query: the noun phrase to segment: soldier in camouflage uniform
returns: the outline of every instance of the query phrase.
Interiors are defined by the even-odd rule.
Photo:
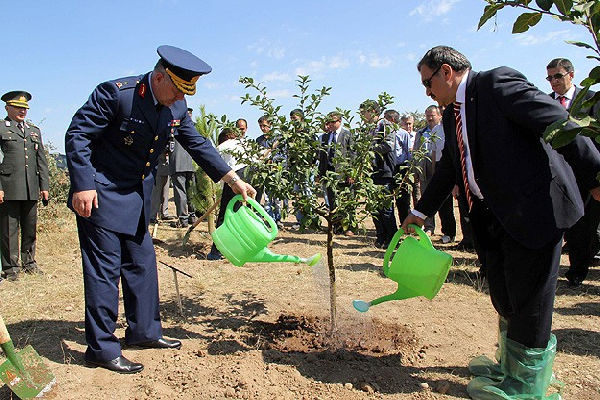
[[[23,91],[13,91],[2,95],[1,100],[6,102],[7,117],[0,121],[0,147],[2,154],[0,162],[0,247],[2,267],[2,278],[15,280],[21,268],[19,261],[19,227],[21,232],[20,258],[23,270],[31,273],[40,272],[35,260],[37,203],[40,198],[47,202],[49,194],[49,178],[48,165],[43,147],[40,129],[25,120],[31,95]]]

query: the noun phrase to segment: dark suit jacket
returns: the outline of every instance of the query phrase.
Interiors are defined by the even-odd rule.
[[[588,190],[599,185],[595,177],[600,170],[600,157],[588,137],[577,137],[573,142],[555,151],[540,138],[546,127],[555,121],[566,118],[568,113],[560,104],[535,87],[519,72],[504,66],[490,71],[478,72],[470,71],[467,82],[465,107],[467,132],[475,176],[487,206],[500,222],[509,235],[528,248],[539,248],[560,235],[563,230],[573,225],[583,214],[583,204],[575,180],[574,171],[582,185]],[[454,112],[451,106],[446,109],[443,118],[444,130],[446,138],[443,154],[431,182],[415,208],[427,215],[434,215],[456,182],[464,191],[461,174],[460,159],[456,136]]]
[[[583,112],[587,112],[588,115],[593,116],[598,113],[598,112],[600,108],[600,102],[598,102],[593,106],[586,110],[582,110]],[[595,91],[588,90],[584,98],[586,101],[595,95]],[[558,96],[555,92],[548,93],[553,99],[557,100]],[[578,95],[581,90],[579,87],[575,87],[574,98]],[[567,110],[569,110],[571,105],[570,104]]]
[[[318,172],[319,176],[324,176],[327,170],[336,170],[336,166],[332,164],[332,160],[329,159],[329,153],[328,153],[330,137],[331,133],[324,133],[321,137],[321,144],[319,154],[319,161]],[[336,139],[337,146],[339,146],[340,152],[342,157],[346,157],[349,153],[350,144],[351,136],[350,132],[346,128],[342,128],[339,135]]]
[[[175,137],[190,154],[199,166],[215,181],[220,180],[230,169],[209,141],[197,132],[188,114],[185,100],[174,103],[171,107],[156,108],[150,89],[149,74],[106,82],[98,85],[86,103],[76,112],[66,134],[65,145],[71,184],[68,206],[72,209],[72,193],[85,190],[97,190],[99,208],[93,210],[89,220],[94,224],[115,232],[132,235],[136,233],[142,211],[146,226],[149,222],[151,197],[159,155],[164,151],[172,132],[177,129]]]

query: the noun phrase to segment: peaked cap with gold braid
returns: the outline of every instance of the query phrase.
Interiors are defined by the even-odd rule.
[[[167,73],[176,87],[182,92],[187,95],[194,95],[196,91],[196,82],[200,76],[211,72],[212,68],[203,61],[188,51],[172,46],[165,45],[158,47],[157,51],[163,62]]]
[[[16,107],[29,108],[28,101],[32,98],[31,94],[25,91],[12,91],[3,95],[0,99],[6,102],[6,104]]]

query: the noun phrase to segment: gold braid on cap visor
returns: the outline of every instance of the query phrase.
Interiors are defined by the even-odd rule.
[[[199,79],[199,75],[194,77],[189,81],[184,80],[173,73],[169,68],[164,68],[170,77],[172,81],[176,87],[178,89],[182,92],[187,95],[194,95],[196,91],[195,83]]]
[[[6,102],[6,104],[11,106],[25,108],[29,109],[29,107],[27,101],[25,97],[21,97],[21,98],[14,100],[10,100]]]

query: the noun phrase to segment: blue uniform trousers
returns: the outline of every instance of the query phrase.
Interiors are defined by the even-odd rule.
[[[123,302],[127,324],[125,338],[126,344],[132,344],[155,340],[163,336],[159,312],[158,282],[155,253],[151,239],[141,217],[137,232],[134,236],[114,232],[98,226],[81,217],[77,216],[78,231],[82,256],[85,296],[85,327],[87,347],[85,358],[94,361],[109,361],[121,355],[120,341],[114,334],[118,313],[119,289],[119,280],[122,281]]]

